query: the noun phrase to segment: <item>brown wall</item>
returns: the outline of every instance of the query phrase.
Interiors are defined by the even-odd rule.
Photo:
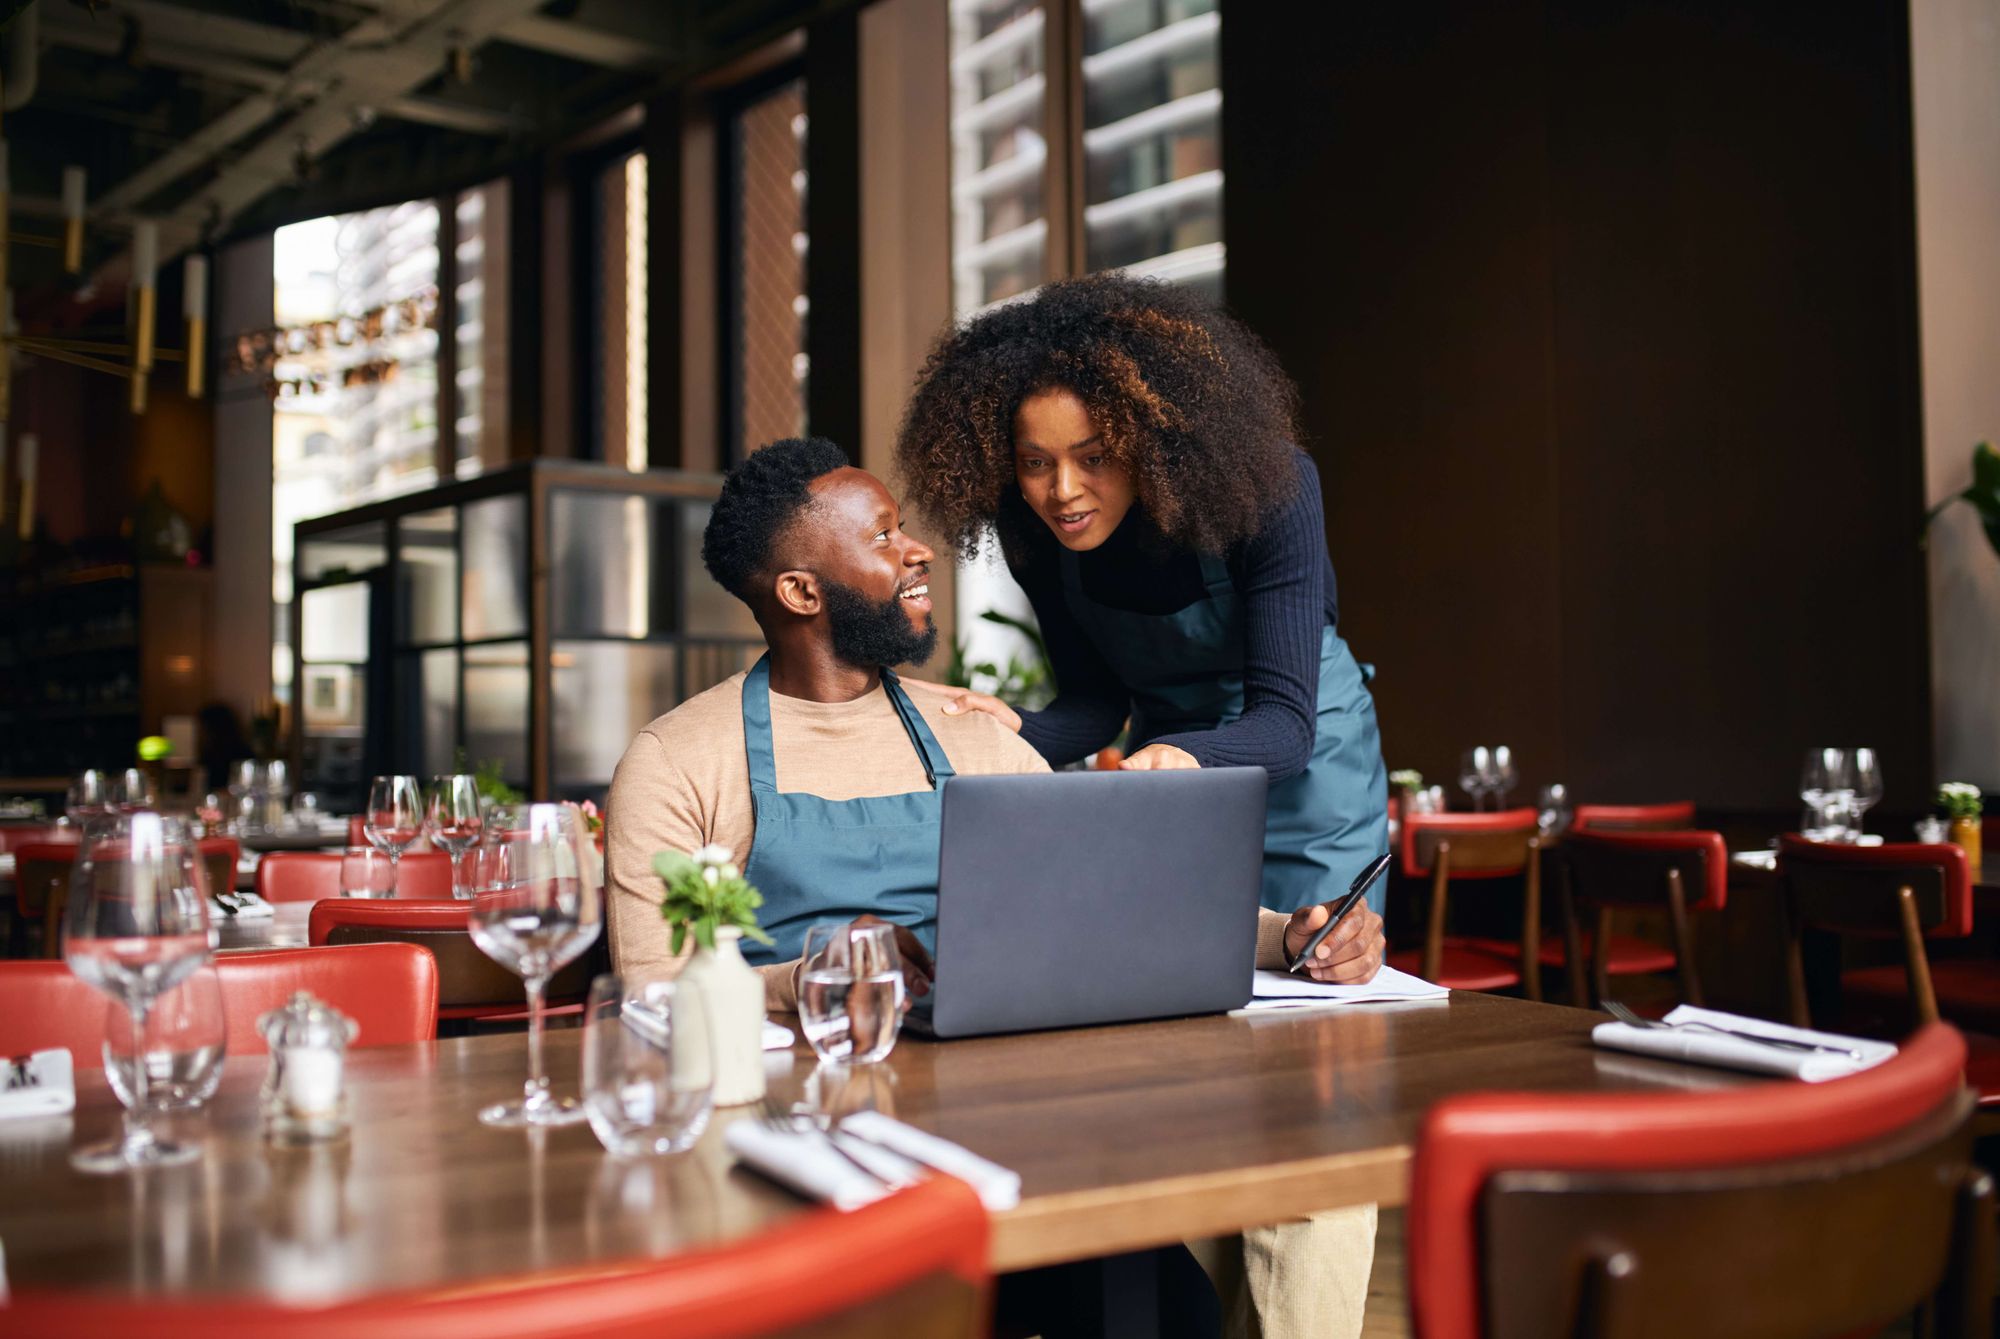
[[[1902,6],[1462,0],[1426,6],[1233,6],[1223,28],[1228,298],[1301,382],[1308,445],[1321,464],[1346,637],[1374,663],[1388,759],[1449,783],[1462,747],[1507,741],[1521,755],[1527,786],[1560,778],[1584,799],[1695,798],[1713,807],[1780,810],[1793,805],[1799,754],[1812,743],[1871,744],[1883,751],[1892,807],[1913,805],[1931,778],[1924,575],[1914,531],[1922,510],[1906,19]]]

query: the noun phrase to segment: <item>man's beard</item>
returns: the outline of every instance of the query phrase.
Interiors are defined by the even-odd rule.
[[[933,653],[939,636],[935,623],[927,614],[923,631],[915,630],[899,595],[884,602],[873,601],[854,588],[823,580],[833,652],[847,664],[880,668],[906,663],[924,663]]]

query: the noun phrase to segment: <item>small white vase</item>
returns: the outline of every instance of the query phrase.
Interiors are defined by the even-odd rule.
[[[698,1014],[701,1027],[692,1030],[705,1037],[714,1106],[740,1105],[761,1099],[765,1091],[762,1039],[765,1016],[763,979],[745,960],[740,951],[741,929],[727,927],[717,929],[715,949],[698,948],[676,983],[688,994],[682,1006],[683,1016]]]

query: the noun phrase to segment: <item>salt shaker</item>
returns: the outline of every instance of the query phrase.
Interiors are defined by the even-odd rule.
[[[299,1143],[338,1139],[348,1133],[349,1115],[343,1080],[344,1051],[358,1033],[357,1023],[308,993],[300,990],[283,1008],[264,1013],[256,1025],[270,1048],[271,1062],[262,1092],[265,1134],[280,1142]]]

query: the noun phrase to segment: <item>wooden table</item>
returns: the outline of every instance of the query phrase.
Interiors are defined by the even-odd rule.
[[[512,1034],[350,1052],[354,1135],[342,1146],[282,1150],[258,1138],[256,1093],[265,1062],[233,1057],[208,1112],[172,1121],[177,1134],[207,1143],[201,1162],[138,1176],[87,1177],[69,1169],[70,1147],[109,1135],[119,1112],[97,1071],[83,1074],[75,1117],[0,1125],[0,1235],[12,1287],[259,1295],[302,1302],[677,1250],[743,1237],[812,1208],[729,1161],[719,1135],[743,1110],[722,1111],[689,1155],[624,1165],[606,1157],[584,1126],[533,1134],[487,1130],[474,1119],[480,1105],[519,1091],[525,1040]],[[1002,1271],[1147,1247],[1354,1203],[1405,1199],[1412,1140],[1421,1112],[1446,1094],[1488,1087],[1553,1090],[1706,1088],[1742,1082],[1739,1076],[1592,1050],[1585,1035],[1599,1015],[1487,996],[1458,994],[1448,1002],[1242,1018],[1217,1017],[938,1044],[905,1039],[885,1064],[846,1072],[817,1070],[805,1050],[772,1056],[774,1092],[844,1110],[872,1104],[1018,1169],[1024,1177],[1023,1203],[995,1220],[991,1260]],[[547,1045],[558,1090],[575,1091],[580,1034],[552,1032]]]
[[[307,946],[310,912],[314,903],[308,901],[273,903],[273,916],[253,918],[233,917],[211,905],[211,925],[216,934],[218,951],[224,952],[271,948]]]

